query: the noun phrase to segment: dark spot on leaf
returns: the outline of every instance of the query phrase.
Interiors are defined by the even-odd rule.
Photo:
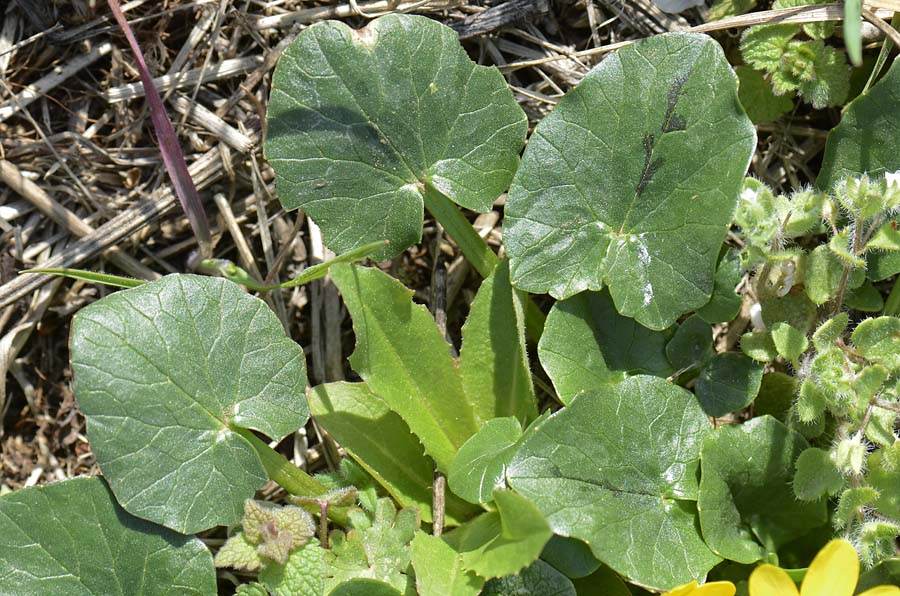
[[[682,94],[684,86],[687,80],[687,73],[678,75],[667,93],[667,106],[662,128],[663,133],[678,131],[686,130],[686,121],[682,117],[675,113],[675,110],[679,99]]]
[[[653,155],[655,139],[654,135],[645,132],[643,140],[645,155],[644,165],[635,192],[636,196],[640,196],[643,192],[651,180],[654,174],[663,163],[661,158],[653,159]]]

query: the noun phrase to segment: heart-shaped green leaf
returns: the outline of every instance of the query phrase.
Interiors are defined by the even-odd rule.
[[[710,300],[716,263],[755,144],[755,129],[738,102],[736,77],[717,42],[704,35],[678,33],[655,36],[619,50],[595,67],[535,129],[512,185],[505,210],[504,242],[510,257],[513,285],[530,292],[546,292],[564,299],[583,290],[609,286],[618,311],[653,329],[667,328],[683,313],[703,306]]]
[[[900,142],[896,133],[900,123],[900,112],[897,108],[897,98],[900,93],[900,66],[895,61],[884,77],[866,93],[859,96],[845,107],[841,121],[829,134],[821,167],[816,183],[819,188],[827,191],[846,176],[866,173],[873,178],[900,170]]]
[[[277,440],[302,426],[309,416],[304,393],[306,380],[303,350],[285,335],[281,323],[264,302],[245,293],[236,285],[223,279],[188,275],[169,275],[157,281],[111,295],[81,310],[74,319],[71,341],[75,396],[86,418],[92,450],[119,503],[130,513],[187,534],[217,525],[234,524],[241,518],[244,503],[266,479],[265,471],[253,447],[231,427],[255,429]]]
[[[132,516],[121,509],[101,478],[76,478],[47,486],[23,489],[0,498],[0,592],[5,596],[39,595],[44,596],[149,596],[179,594],[197,596],[213,596],[217,593],[216,576],[211,553],[199,539],[182,535]]]
[[[268,112],[267,158],[275,170],[280,199],[286,209],[301,208],[321,226],[327,245],[340,253],[370,242],[387,239],[391,243],[379,256],[395,255],[421,238],[425,191],[439,192],[464,207],[486,212],[507,187],[518,164],[518,154],[525,140],[527,120],[498,70],[474,64],[459,43],[456,31],[422,16],[387,15],[356,31],[337,21],[322,22],[303,30],[286,50],[275,72]]]
[[[381,270],[350,265],[339,265],[332,268],[333,280],[340,290],[352,318],[357,341],[350,362],[372,391],[385,401],[388,407],[399,414],[418,438],[439,469],[446,473],[458,448],[478,430],[473,406],[465,395],[459,373],[450,354],[450,346],[441,335],[432,317],[425,308],[412,302],[412,292]]]
[[[597,292],[585,292],[554,304],[548,316],[538,347],[538,353],[541,364],[550,377],[561,400],[567,404],[580,392],[597,390],[608,384],[622,381],[630,374],[650,374],[664,377],[675,371],[666,357],[665,348],[673,333],[653,331],[639,324],[633,319],[619,315],[607,291]]]
[[[715,356],[702,368],[695,384],[697,398],[704,412],[709,416],[718,417],[742,409],[751,403],[759,391],[764,370],[761,365],[744,355],[735,353],[723,353]]]
[[[508,468],[507,479],[513,488],[537,504],[557,534],[578,538],[588,543],[597,558],[621,574],[642,585],[664,590],[702,576],[720,560],[706,546],[698,533],[696,506],[700,445],[709,432],[709,422],[691,393],[658,377],[636,376],[597,392],[580,395],[525,440]]]
[[[826,502],[816,502],[802,502],[796,498],[791,487],[795,472],[795,461],[809,445],[799,433],[788,429],[779,421],[769,416],[761,416],[743,424],[722,426],[704,440],[701,455],[702,472],[698,505],[703,536],[710,548],[722,557],[742,563],[752,563],[827,521]]]

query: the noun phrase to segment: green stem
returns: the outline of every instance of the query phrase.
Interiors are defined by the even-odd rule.
[[[425,208],[441,224],[448,235],[456,242],[465,258],[482,277],[488,277],[499,262],[499,258],[451,200],[430,185],[426,185],[424,195]],[[539,340],[547,317],[528,295],[525,305],[525,322],[528,335],[535,343]]]
[[[293,495],[312,497],[326,494],[329,490],[317,480],[291,463],[288,459],[270,447],[262,440],[249,430],[233,426],[233,431],[239,434],[252,445],[264,467],[269,478]]]
[[[499,262],[498,257],[450,199],[429,185],[425,185],[424,200],[426,209],[442,225],[449,236],[455,241],[466,259],[482,277],[488,277]]]

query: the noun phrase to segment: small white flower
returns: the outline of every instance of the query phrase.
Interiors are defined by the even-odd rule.
[[[895,185],[900,187],[900,170],[891,173],[889,172],[884,175],[888,188],[890,188]]]

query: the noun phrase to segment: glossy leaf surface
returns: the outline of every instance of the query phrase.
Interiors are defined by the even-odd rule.
[[[306,380],[303,349],[285,336],[281,323],[262,301],[244,293],[237,285],[222,279],[172,274],[157,281],[111,295],[81,310],[74,319],[71,342],[75,394],[87,421],[92,450],[119,503],[129,512],[187,534],[240,520],[243,504],[266,479],[264,468],[250,443],[231,429],[231,425],[257,430],[277,440],[304,425],[309,415],[304,393]]]
[[[212,596],[216,594],[216,576],[211,553],[199,539],[185,536],[130,515],[121,509],[103,480],[97,477],[72,479],[42,487],[26,488],[0,498],[0,596],[157,596],[171,595]]]
[[[538,505],[556,534],[578,538],[589,544],[595,556],[618,572],[642,585],[666,589],[703,575],[720,560],[704,544],[698,532],[696,507],[699,448],[709,432],[709,423],[692,394],[657,377],[637,376],[598,391],[579,396],[557,413],[524,441],[506,473],[512,487]]]
[[[742,354],[729,353],[715,355],[703,368],[695,384],[695,391],[700,404],[706,414],[713,417],[719,417],[731,412],[740,410],[751,403],[759,391],[764,371],[763,366]]]
[[[633,319],[619,315],[607,291],[597,292],[585,292],[554,304],[549,314],[538,347],[538,353],[541,364],[550,377],[561,400],[567,404],[580,392],[593,390],[624,380],[627,375],[644,374],[666,376],[675,371],[666,357],[665,347],[672,333],[653,331],[639,324]]]
[[[269,105],[266,157],[275,169],[280,200],[286,209],[302,208],[322,229],[327,245],[339,253],[376,240],[390,240],[390,246],[381,251],[381,258],[396,254],[420,239],[423,221],[423,195],[426,185],[465,207],[486,212],[507,187],[518,164],[518,154],[524,141],[528,122],[498,70],[474,64],[459,43],[456,32],[427,17],[396,14],[377,19],[358,31],[336,21],[321,22],[302,31],[286,50],[275,72]]]
[[[460,448],[450,467],[448,482],[452,492],[472,503],[485,503],[491,500],[494,488],[502,488],[505,484],[505,474],[508,464],[515,452],[517,445],[523,434],[519,423],[512,417],[491,419]]]
[[[716,263],[755,144],[754,128],[738,102],[736,77],[718,44],[705,35],[676,33],[655,36],[619,50],[596,66],[535,129],[512,185],[505,210],[504,242],[511,260],[511,274],[514,285],[529,292],[548,292],[556,298],[567,298],[585,290],[609,286],[618,311],[653,329],[667,328],[684,312],[704,306],[711,296]]]

